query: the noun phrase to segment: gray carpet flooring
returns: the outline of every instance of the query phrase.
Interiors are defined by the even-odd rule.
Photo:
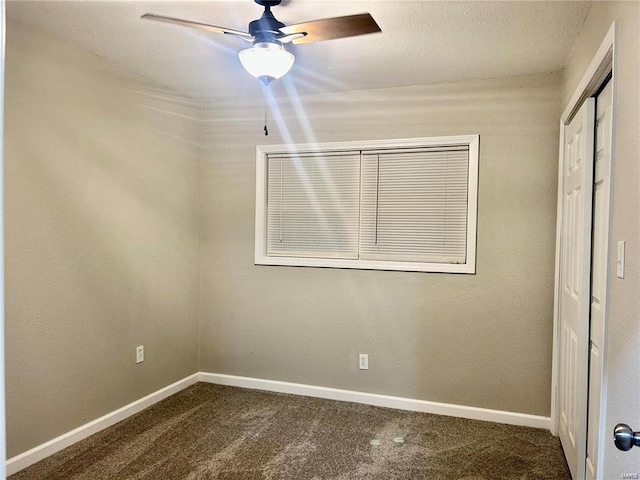
[[[318,399],[199,383],[12,476],[10,480],[71,479],[158,480],[170,479],[265,480],[287,479],[298,480],[357,480],[432,479],[436,480],[531,479],[571,479],[558,440],[543,430]]]

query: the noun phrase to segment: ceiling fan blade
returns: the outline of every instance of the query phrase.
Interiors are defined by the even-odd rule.
[[[180,19],[147,13],[141,16],[142,19],[152,20],[170,23],[217,33],[228,34],[240,37],[248,41],[253,41],[253,37],[248,33],[232,29],[196,22]]]
[[[279,30],[286,35],[297,33],[307,33],[304,37],[294,39],[291,43],[300,44],[342,38],[380,32],[381,30],[373,18],[369,13],[330,18],[286,26]]]

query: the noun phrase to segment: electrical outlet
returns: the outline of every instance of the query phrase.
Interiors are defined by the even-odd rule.
[[[136,349],[136,363],[140,363],[144,361],[144,346],[138,346]]]
[[[359,354],[359,369],[364,370],[368,370],[368,354]]]

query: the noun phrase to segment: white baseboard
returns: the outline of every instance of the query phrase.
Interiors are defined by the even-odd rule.
[[[11,475],[47,457],[124,419],[198,382],[200,374],[196,373],[192,375],[161,389],[142,398],[64,434],[7,460],[6,466],[7,475]]]
[[[369,393],[309,385],[221,374],[216,374],[200,372],[199,381],[217,384],[269,391],[364,404],[397,409],[487,421],[549,430],[551,426],[551,421],[549,417],[451,404]]]
[[[548,417],[435,402],[355,391],[230,375],[199,372],[183,379],[114,411],[23,453],[8,459],[6,465],[8,475],[13,474],[81,440],[133,415],[150,406],[200,381],[208,383],[232,386],[342,401],[420,412],[546,429],[550,429],[552,420]]]

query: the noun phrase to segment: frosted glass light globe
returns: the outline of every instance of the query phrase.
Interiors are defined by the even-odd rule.
[[[239,58],[243,66],[248,73],[257,78],[267,82],[284,76],[291,68],[295,59],[294,55],[289,52],[280,44],[264,42],[265,43],[257,43],[251,48],[243,50],[239,52]]]

